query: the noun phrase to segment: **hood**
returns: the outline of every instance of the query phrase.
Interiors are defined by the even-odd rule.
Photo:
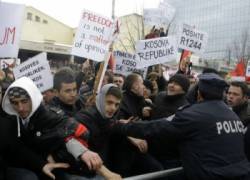
[[[105,115],[105,98],[108,91],[111,87],[118,87],[114,84],[107,84],[103,86],[100,91],[96,97],[96,105],[97,109],[101,115],[104,119],[108,119],[107,118]]]
[[[33,82],[32,80],[26,77],[22,77],[18,79],[11,84],[6,91],[5,95],[4,95],[2,103],[2,107],[5,112],[10,115],[16,115],[18,118],[18,116],[17,112],[13,109],[9,99],[8,93],[10,89],[14,87],[18,87],[24,89],[29,95],[31,99],[32,105],[32,110],[30,114],[27,118],[27,119],[30,118],[40,105],[42,101],[43,97],[40,91],[37,87]]]

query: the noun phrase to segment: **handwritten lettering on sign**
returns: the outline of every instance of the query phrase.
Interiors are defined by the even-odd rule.
[[[130,74],[131,73],[136,72],[144,76],[144,75],[147,70],[147,68],[138,69],[137,67],[137,63],[138,61],[135,54],[132,54],[124,52],[119,51],[115,51],[113,54],[116,61],[116,66],[115,73],[122,74],[126,76]]]
[[[13,44],[14,44],[15,40],[15,38],[16,28],[14,27],[6,27],[4,32],[3,35],[3,36],[0,40],[0,45]]]
[[[97,61],[103,61],[105,56],[109,49],[109,45],[111,42],[112,35],[114,31],[114,24],[112,20],[108,18],[100,16],[94,13],[88,11],[84,11],[82,14],[79,26],[76,35],[74,43],[72,50],[72,54],[78,56],[83,57]]]
[[[21,38],[21,32],[23,21],[23,17],[25,9],[24,5],[1,2],[0,3],[0,58],[17,58],[18,54],[19,47],[19,43]]]

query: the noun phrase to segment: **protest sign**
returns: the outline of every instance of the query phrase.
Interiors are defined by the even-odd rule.
[[[4,69],[10,67],[10,68],[14,68],[16,66],[20,64],[20,59],[0,59],[0,69]]]
[[[148,9],[144,9],[143,14],[144,23],[145,25],[154,26],[160,26],[162,23],[162,18],[163,12],[159,9],[155,8],[152,8]]]
[[[72,54],[78,56],[87,58],[96,61],[101,62],[99,61],[104,61],[105,56],[108,52],[114,30],[114,25],[112,20],[108,18],[104,17],[88,11],[84,10],[82,14],[78,29],[77,30],[72,50]]]
[[[40,90],[42,92],[43,92],[53,87],[53,77],[51,73],[49,64],[47,60],[47,55],[46,53],[42,53],[29,59],[23,63],[13,69],[13,74],[14,72],[15,79],[17,79],[24,76],[28,77],[33,80],[33,81],[37,86]]]
[[[134,72],[136,72],[140,74],[144,77],[145,77],[147,72],[147,68],[137,69],[137,64],[138,60],[136,60],[136,56],[137,55],[124,52],[118,51],[114,51],[116,52],[113,52],[116,63],[115,73],[121,74],[125,76],[126,76]]]
[[[22,5],[7,3],[0,2],[0,58],[7,58],[5,57],[15,58],[18,56],[19,44],[21,36],[21,27],[23,20],[23,18],[25,7],[26,6]]]
[[[192,52],[195,54],[202,55],[205,50],[206,45],[207,43],[208,37],[207,33],[194,28],[194,27],[185,24],[184,23],[179,32],[178,45],[179,48],[191,51]]]
[[[171,22],[174,17],[176,10],[174,7],[165,1],[164,2],[160,2],[159,7],[159,8],[162,12],[162,23],[165,24],[167,22]]]
[[[144,9],[143,13],[144,23],[146,25],[159,27],[163,26],[167,26],[169,22],[173,19],[174,16],[176,11],[175,8],[166,2],[162,2],[159,4],[159,8],[152,8]]]
[[[154,38],[156,39],[142,40],[138,41],[136,45],[136,52],[137,56],[136,57],[138,61],[137,66],[137,68],[147,67],[152,65],[159,64],[172,61],[172,60],[176,60],[177,56],[176,38],[173,36],[168,36],[170,37]]]

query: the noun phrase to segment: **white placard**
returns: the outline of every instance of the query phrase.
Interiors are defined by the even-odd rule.
[[[4,69],[10,67],[12,68],[19,65],[20,63],[20,59],[0,59],[0,69]]]
[[[72,54],[78,56],[87,58],[98,62],[103,61],[105,56],[108,52],[109,50],[109,46],[111,42],[113,33],[114,33],[114,25],[112,20],[110,19],[85,10],[84,10],[81,16],[81,19],[76,34],[75,39],[72,50]]]
[[[144,9],[143,13],[144,23],[145,25],[154,26],[160,26],[162,23],[162,19],[163,11],[157,8],[151,8],[149,9]]]
[[[165,1],[163,3],[162,1],[159,5],[159,10],[160,8],[163,14],[161,15],[163,15],[162,18],[162,22],[164,25],[167,21],[170,22],[171,22],[174,17],[176,10],[174,7]]]
[[[15,58],[18,56],[19,44],[21,36],[21,28],[23,20],[24,13],[25,7],[24,5],[14,4],[8,3],[4,3],[0,1],[0,58],[7,58],[5,57]]]
[[[138,41],[136,45],[136,54],[137,54],[136,58],[138,59],[137,68],[147,67],[153,65],[159,64],[172,61],[176,61],[177,56],[177,52],[176,39],[174,36],[167,36],[169,37],[155,38],[156,39],[142,40]]]
[[[202,55],[205,50],[207,44],[208,38],[208,34],[193,27],[185,24],[184,23],[179,32],[178,45],[179,48],[191,51],[192,52],[195,54]]]
[[[40,90],[42,92],[52,88],[53,86],[53,78],[52,74],[50,70],[49,62],[47,60],[47,55],[46,53],[42,53],[29,59],[23,63],[13,69],[13,74],[14,72],[15,79],[17,79],[24,76],[28,77],[33,80],[33,81],[37,86]]]
[[[144,9],[143,13],[144,23],[145,25],[154,26],[154,25],[158,27],[167,26],[169,22],[173,19],[174,16],[176,11],[175,8],[166,2],[162,2],[159,4],[159,8],[152,8]]]
[[[121,74],[125,76],[126,76],[134,72],[136,72],[140,74],[144,77],[147,72],[147,68],[137,69],[137,63],[136,56],[137,55],[124,52],[118,51],[114,51],[113,53],[115,60],[116,64],[115,73]]]

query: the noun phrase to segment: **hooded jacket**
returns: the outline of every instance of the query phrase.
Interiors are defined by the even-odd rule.
[[[0,180],[4,179],[6,178],[3,178],[5,168],[12,162],[15,162],[15,164],[20,164],[20,167],[23,167],[37,171],[41,171],[43,167],[47,162],[28,148],[16,137],[14,137],[12,131],[14,127],[15,121],[12,121],[12,119],[6,118],[1,116],[0,119],[0,171]]]
[[[107,161],[108,144],[109,138],[111,134],[112,133],[111,128],[114,122],[112,118],[107,118],[105,115],[105,98],[108,91],[111,87],[116,87],[116,85],[112,84],[108,84],[103,86],[99,94],[97,95],[96,100],[96,105],[87,109],[88,110],[83,110],[77,113],[75,117],[78,121],[86,126],[90,132],[90,135],[88,143],[90,149],[98,153],[102,158],[104,162]]]
[[[152,160],[153,158],[146,154],[141,155],[130,141],[128,141],[127,136],[123,135],[118,131],[114,131],[115,124],[118,123],[115,115],[111,118],[107,118],[105,115],[105,98],[108,92],[111,87],[117,87],[113,84],[108,84],[103,86],[100,92],[96,98],[96,105],[84,111],[81,111],[76,115],[76,119],[85,125],[86,125],[90,132],[89,142],[89,148],[94,151],[98,153],[107,167],[125,177],[133,175],[132,172],[141,173],[154,171],[161,170],[157,163],[159,163]],[[138,165],[133,169],[133,165],[140,160],[140,165]]]
[[[108,119],[105,115],[105,98],[107,94],[107,93],[111,87],[117,87],[116,85],[112,84],[107,84],[102,87],[100,92],[99,93],[96,98],[96,105],[89,108],[88,109],[79,111],[76,115],[75,118],[77,120],[81,123],[85,125],[88,129],[90,133],[88,144],[90,149],[95,152],[97,152],[102,159],[105,165],[109,168],[110,168],[112,157],[110,156],[111,154],[111,146],[113,146],[110,141],[111,141],[111,137],[114,135],[112,129],[113,126],[116,122],[113,117]]]
[[[23,89],[27,92],[31,99],[32,103],[32,110],[28,117],[25,119],[30,119],[30,118],[38,108],[40,105],[42,101],[43,97],[39,90],[34,83],[30,79],[26,77],[23,77],[17,80],[9,86],[3,98],[2,105],[3,110],[8,114],[10,115],[14,115],[17,117],[18,133],[18,137],[20,137],[21,136],[20,131],[20,118],[17,112],[13,109],[9,99],[8,93],[10,89],[11,89],[14,87],[18,87]]]
[[[15,115],[17,119],[17,127],[18,131],[17,135],[23,142],[33,150],[38,153],[47,157],[47,155],[56,151],[59,147],[64,146],[66,138],[74,135],[79,123],[73,120],[59,115],[55,112],[48,111],[42,104],[42,95],[39,90],[33,82],[32,80],[26,77],[21,77],[23,78],[18,79],[13,83],[10,86],[7,90],[3,98],[2,107],[4,111],[10,115]],[[9,99],[8,92],[12,87],[18,87],[23,89],[27,92],[31,99],[32,104],[32,108],[31,112],[27,118],[25,119],[29,121],[27,129],[24,127],[22,123],[20,123],[21,119],[16,111],[13,109]]]

